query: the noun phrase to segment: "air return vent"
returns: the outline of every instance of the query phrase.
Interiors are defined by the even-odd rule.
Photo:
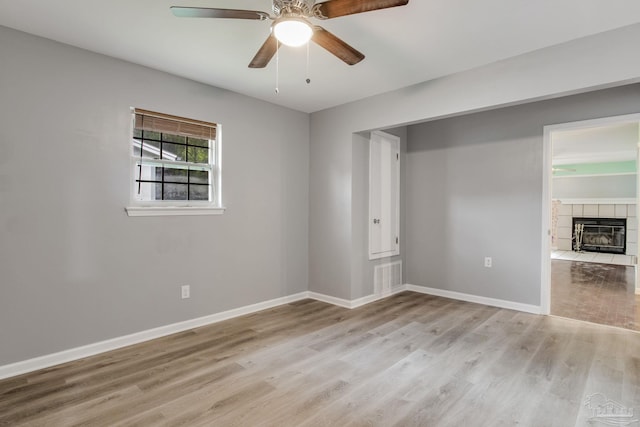
[[[402,261],[393,262],[374,266],[374,293],[377,295],[390,293],[394,287],[400,286],[403,284],[402,279]]]

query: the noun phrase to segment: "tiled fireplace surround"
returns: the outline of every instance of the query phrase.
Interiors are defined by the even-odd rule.
[[[557,213],[557,220],[556,227],[553,227],[555,235],[553,241],[554,248],[560,250],[571,250],[572,226],[572,217],[601,218],[627,218],[627,236],[626,255],[638,256],[638,244],[637,240],[638,234],[638,223],[636,215],[636,204],[567,204],[554,201],[554,209]]]

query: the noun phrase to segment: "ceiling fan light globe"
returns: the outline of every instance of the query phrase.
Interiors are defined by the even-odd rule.
[[[278,41],[288,46],[297,47],[304,45],[310,40],[313,34],[313,30],[309,24],[303,20],[299,19],[286,19],[276,22],[273,28],[274,35]]]

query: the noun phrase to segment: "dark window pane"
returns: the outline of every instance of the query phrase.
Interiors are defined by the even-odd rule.
[[[164,168],[164,182],[170,182],[187,183],[187,176],[188,172],[186,169],[182,169]]]
[[[143,138],[147,139],[160,140],[161,136],[159,132],[149,131],[143,131],[142,134]]]
[[[194,170],[190,171],[190,182],[193,183],[205,184],[209,184],[209,172],[207,171],[192,171]]]
[[[208,163],[208,155],[209,151],[207,148],[193,147],[188,147],[187,159],[189,162],[200,163]]]
[[[142,130],[140,129],[134,129],[133,133],[133,137],[136,138],[141,138],[142,136]]]
[[[164,200],[187,200],[187,196],[188,186],[187,184],[168,184],[164,183]]]
[[[209,192],[209,186],[201,185],[190,185],[189,187],[190,195],[190,200],[202,200],[206,201],[210,198],[208,198]]]
[[[209,146],[209,140],[205,139],[192,138],[188,138],[187,141],[188,144],[191,145],[208,148]]]
[[[210,200],[209,196],[210,188],[210,172],[145,165],[137,167],[135,181],[136,179],[136,198],[140,200],[145,200],[149,201],[158,200],[166,200],[185,201],[189,200],[206,201]]]
[[[162,158],[164,159],[178,161],[185,161],[186,158],[185,153],[186,146],[182,145],[175,144],[169,143],[162,143]]]
[[[168,142],[186,144],[186,137],[177,135],[167,134],[163,134],[162,136],[162,140],[166,142]]]

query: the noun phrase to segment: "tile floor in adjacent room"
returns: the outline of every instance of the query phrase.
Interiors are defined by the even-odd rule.
[[[551,256],[552,259],[568,260],[573,261],[591,262],[608,264],[632,266],[636,264],[636,257],[632,255],[624,255],[604,253],[588,252],[580,252],[560,250],[553,250]]]
[[[640,331],[640,295],[635,294],[635,267],[600,263],[551,259],[551,314],[563,317],[586,321]]]

